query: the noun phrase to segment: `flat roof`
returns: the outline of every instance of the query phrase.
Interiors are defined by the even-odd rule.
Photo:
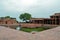
[[[60,16],[60,13],[55,13],[54,15],[50,15],[53,16]]]
[[[51,18],[32,18],[29,20],[40,20],[49,19]]]

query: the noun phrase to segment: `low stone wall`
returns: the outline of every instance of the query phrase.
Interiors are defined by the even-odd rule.
[[[20,27],[26,27],[33,28],[38,27],[43,25],[39,24],[35,24],[25,23],[20,25],[22,26]]]
[[[17,29],[15,28],[21,25],[18,24],[0,24],[0,26],[3,26],[8,27],[13,29]]]
[[[31,28],[42,27],[46,27],[53,28],[58,26],[60,25],[55,25],[43,24],[39,24],[27,23],[21,23],[19,24],[0,24],[0,26],[3,26],[15,29],[15,28],[19,26],[20,27],[24,27]]]
[[[55,25],[43,24],[39,24],[27,23],[22,23],[21,26],[22,27],[34,28],[37,27],[46,27],[53,28],[58,26],[60,25]]]
[[[60,25],[54,25],[48,24],[44,24],[43,27],[47,27],[52,28],[59,26]]]

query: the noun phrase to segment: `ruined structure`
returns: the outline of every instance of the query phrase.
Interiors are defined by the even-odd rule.
[[[50,18],[31,18],[29,22],[30,23],[21,23],[21,26],[24,27],[32,28],[39,27],[47,27],[52,28],[56,27],[60,25],[60,13],[55,13],[55,14],[50,16]]]
[[[2,17],[4,18],[0,17],[0,24],[17,24],[16,18],[6,18]]]
[[[50,18],[32,18],[30,19],[30,23],[39,24],[45,24],[56,25],[60,25],[60,13],[55,13],[55,14],[50,16]]]

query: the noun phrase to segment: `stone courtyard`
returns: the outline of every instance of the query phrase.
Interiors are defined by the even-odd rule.
[[[0,27],[0,40],[60,40],[60,27],[58,27],[44,31],[40,32],[36,32],[35,34],[25,32],[12,29],[1,26]]]

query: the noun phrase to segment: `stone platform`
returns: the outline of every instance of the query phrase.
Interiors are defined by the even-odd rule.
[[[12,29],[6,27],[0,26],[0,40],[60,40],[60,27],[58,27],[51,29],[40,32],[36,32],[35,34],[24,32]]]

